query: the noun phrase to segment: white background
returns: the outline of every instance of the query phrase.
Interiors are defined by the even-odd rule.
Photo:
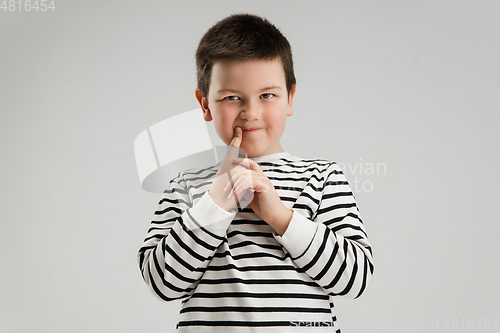
[[[339,299],[335,307],[343,332],[494,331],[485,327],[487,321],[500,320],[498,301],[500,294],[498,194],[500,183],[498,167],[500,88],[500,1],[71,1],[55,0],[55,11],[20,11],[16,1],[16,12],[0,10],[0,142],[1,156],[0,239],[0,332],[174,332],[180,302],[164,303],[149,292],[140,275],[136,256],[161,195],[141,190],[134,159],[133,141],[140,132],[161,120],[196,107],[194,54],[199,40],[209,27],[231,13],[248,12],[265,16],[284,33],[293,47],[297,84],[293,116],[289,118],[281,143],[284,150],[300,157],[330,159],[343,164],[349,181],[358,183],[356,196],[374,252],[376,272],[364,295],[355,301]],[[467,329],[470,319],[483,328]],[[371,173],[370,164],[380,166]]]

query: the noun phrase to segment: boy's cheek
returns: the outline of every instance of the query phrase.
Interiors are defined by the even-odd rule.
[[[224,126],[220,126],[217,131],[218,135],[223,142],[227,145],[231,145],[230,144],[234,136],[234,131],[232,127],[232,125],[228,125]]]

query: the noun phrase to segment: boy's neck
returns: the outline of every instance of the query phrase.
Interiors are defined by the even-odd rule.
[[[292,155],[284,151],[278,151],[280,152],[276,152],[264,155],[252,157],[247,157],[255,161],[263,161],[277,159],[283,157],[289,156]]]

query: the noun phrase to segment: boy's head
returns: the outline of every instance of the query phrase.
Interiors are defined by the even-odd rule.
[[[201,40],[196,55],[198,85],[196,96],[204,112],[205,121],[214,120],[215,129],[224,143],[229,145],[234,135],[236,126],[243,129],[241,146],[251,158],[283,151],[279,141],[285,127],[287,116],[293,115],[292,102],[295,91],[295,81],[291,50],[289,43],[276,27],[266,20],[254,15],[238,14],[225,18],[208,30]]]
[[[196,54],[197,80],[198,88],[205,97],[209,95],[211,77],[214,64],[218,61],[225,60],[239,61],[248,60],[272,60],[277,59],[281,61],[285,75],[287,91],[290,94],[292,87],[296,82],[294,74],[291,48],[289,42],[275,26],[267,20],[258,16],[250,14],[236,14],[225,18],[217,23],[208,30],[200,41]]]

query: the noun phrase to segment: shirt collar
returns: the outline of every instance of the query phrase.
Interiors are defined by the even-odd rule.
[[[279,153],[274,153],[266,155],[250,158],[248,158],[256,162],[260,162],[277,160],[283,158],[287,158],[291,157],[291,154],[287,152],[277,152]]]

